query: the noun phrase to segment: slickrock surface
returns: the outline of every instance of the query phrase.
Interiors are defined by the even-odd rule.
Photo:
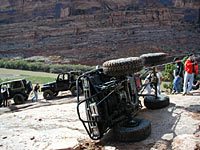
[[[188,96],[176,95],[170,96],[171,103],[167,108],[156,110],[149,110],[144,107],[139,113],[137,117],[145,118],[151,121],[152,127],[152,133],[146,140],[135,143],[119,143],[108,137],[99,142],[100,141],[91,141],[88,136],[82,124],[78,119],[76,111],[76,98],[69,95],[65,96],[60,96],[59,99],[48,101],[43,100],[40,94],[40,102],[33,103],[29,101],[27,104],[15,106],[13,105],[8,108],[0,108],[0,118],[1,122],[0,127],[0,149],[5,150],[7,149],[12,150],[34,150],[70,149],[104,149],[108,150],[122,149],[133,150],[131,149],[156,150],[166,150],[175,149],[175,150],[191,148],[200,148],[200,99],[200,91],[196,91],[195,96]]]

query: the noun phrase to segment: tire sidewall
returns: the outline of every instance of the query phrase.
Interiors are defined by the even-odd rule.
[[[150,121],[149,121],[145,119],[144,119],[137,118],[133,119],[140,123],[137,126],[133,127],[126,127],[125,128],[124,123],[121,123],[114,127],[114,134],[116,134],[116,140],[120,141],[121,142],[136,142],[146,139],[151,133],[151,125]]]
[[[50,90],[45,90],[43,94],[44,99],[49,100],[51,100],[53,97],[53,92]],[[48,95],[49,95],[49,96],[48,97]]]
[[[70,90],[73,96],[77,96],[77,91],[76,86],[72,86],[71,90]],[[79,95],[83,94],[82,93],[82,90],[79,86]]]
[[[152,109],[158,109],[163,108],[168,106],[170,102],[169,99],[169,97],[165,95],[160,95],[156,98],[153,96],[146,96],[144,99],[144,105],[147,107],[145,108]]]
[[[16,105],[21,104],[25,103],[24,102],[25,97],[21,94],[16,94],[13,99]]]

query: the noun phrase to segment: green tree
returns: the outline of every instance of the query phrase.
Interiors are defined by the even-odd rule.
[[[168,84],[164,84],[164,88],[169,89],[170,89],[170,92],[172,92],[173,86],[174,74],[175,64],[169,64],[165,65],[165,74],[164,72],[165,76],[165,80],[170,81],[170,83]]]

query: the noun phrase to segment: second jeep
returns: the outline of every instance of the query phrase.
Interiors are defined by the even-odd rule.
[[[75,96],[77,95],[76,84],[76,80],[82,73],[80,72],[72,71],[70,72],[60,73],[57,77],[56,81],[44,84],[41,89],[41,90],[43,93],[43,95],[44,99],[48,100],[52,99],[57,96],[60,91],[66,91],[70,90],[73,96]],[[79,90],[79,94],[83,93],[82,92],[82,88],[80,85]]]

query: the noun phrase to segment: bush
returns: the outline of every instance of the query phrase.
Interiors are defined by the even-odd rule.
[[[175,64],[169,64],[165,65],[165,70],[164,75],[165,73],[165,79],[163,80],[168,81],[170,81],[170,84],[169,85],[165,84],[164,87],[165,88],[170,90],[170,93],[172,91],[173,87],[174,74]]]
[[[67,64],[65,65],[61,64],[57,64],[51,65],[40,62],[28,63],[27,61],[21,60],[11,60],[1,59],[0,62],[0,68],[15,69],[25,70],[34,71],[40,71],[45,72],[56,73],[72,71],[80,71],[85,72],[91,70],[95,68],[94,66],[78,65]]]

